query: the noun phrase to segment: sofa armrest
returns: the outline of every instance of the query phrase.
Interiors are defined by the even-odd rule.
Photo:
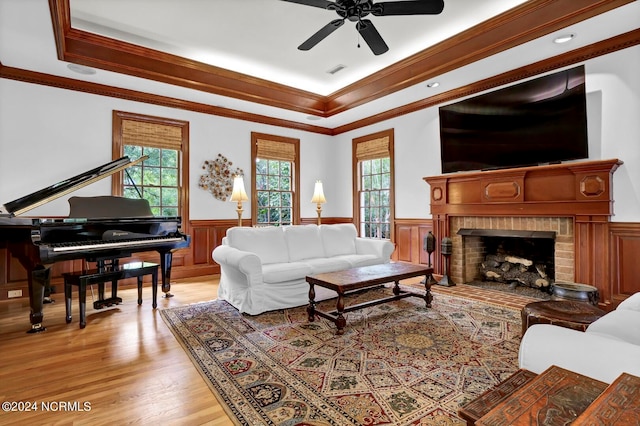
[[[228,268],[244,275],[247,277],[247,285],[262,283],[262,264],[260,258],[254,253],[239,250],[235,248],[225,245],[219,245],[213,250],[212,255],[213,260],[220,264],[222,269]]]
[[[355,242],[356,248],[356,252],[359,254],[372,254],[379,258],[384,259],[385,262],[389,262],[392,254],[395,249],[395,245],[388,240],[380,239],[357,237]]]
[[[545,324],[535,324],[528,329],[522,339],[519,351],[519,367],[539,374],[551,366],[555,365],[607,383],[611,383],[624,372],[640,377],[640,346],[628,343],[602,334],[583,332],[557,326]]]

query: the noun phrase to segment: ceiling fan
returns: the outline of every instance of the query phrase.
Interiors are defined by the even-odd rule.
[[[371,0],[282,0],[286,1],[335,11],[341,17],[328,23],[299,46],[299,50],[309,50],[344,24],[346,19],[356,23],[357,30],[376,56],[384,53],[389,49],[370,19],[363,19],[370,14],[375,16],[411,15],[440,14],[444,7],[444,0],[420,0],[388,1],[375,3]]]

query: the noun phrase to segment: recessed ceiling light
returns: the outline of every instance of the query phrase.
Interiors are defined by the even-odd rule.
[[[310,115],[306,117],[308,120],[313,121],[321,120],[321,117]]]
[[[556,37],[553,41],[555,42],[553,43],[560,44],[565,43],[571,41],[576,35],[572,33],[570,34],[566,34]]]
[[[435,88],[439,86],[440,84],[439,82],[435,81],[436,82],[431,82],[427,84],[427,87],[430,88]]]
[[[74,72],[85,75],[91,75],[96,74],[96,70],[92,68],[77,64],[69,63],[71,64],[67,64],[67,68]]]

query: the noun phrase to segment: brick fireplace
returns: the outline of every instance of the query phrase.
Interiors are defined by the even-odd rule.
[[[609,280],[605,265],[608,245],[607,225],[613,212],[612,187],[612,175],[622,162],[613,159],[479,172],[449,174],[423,178],[430,186],[430,201],[434,235],[439,242],[446,236],[452,238],[452,254],[450,258],[449,276],[456,283],[470,282],[477,273],[478,239],[457,235],[460,229],[535,231],[551,231],[555,233],[554,258],[555,280],[563,282],[579,282],[596,286],[602,293]],[[433,266],[437,275],[443,273],[444,263],[437,243]]]
[[[450,218],[450,236],[454,247],[460,247],[459,251],[454,249],[451,259],[450,275],[454,282],[461,283],[470,282],[478,277],[479,264],[485,259],[486,251],[482,236],[474,235],[459,235],[460,230],[484,230],[501,231],[506,235],[508,231],[531,231],[553,235],[553,280],[560,282],[573,282],[575,273],[574,232],[572,217],[533,217],[529,218],[515,217],[473,217],[461,216]],[[523,238],[515,234],[509,238]]]

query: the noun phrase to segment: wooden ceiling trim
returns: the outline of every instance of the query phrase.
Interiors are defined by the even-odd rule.
[[[568,26],[626,4],[633,0],[607,1],[603,0],[561,1],[536,0],[527,2],[507,12],[497,16],[415,55],[361,80],[331,95],[327,103],[326,110],[327,115],[331,116],[430,79],[540,37]]]
[[[547,72],[640,44],[640,29],[638,29],[570,52],[510,71],[464,86],[353,122],[333,129],[286,120],[188,101],[77,80],[3,66],[0,61],[0,77],[14,80],[100,95],[159,105],[230,118],[311,132],[326,135],[337,135],[451,101]]]
[[[387,68],[326,97],[242,74],[84,32],[71,28],[69,0],[49,0],[59,59],[139,77],[163,82],[193,89],[322,117],[329,117],[452,70],[500,52],[548,33],[623,5],[634,0],[578,0],[566,1],[532,0]]]
[[[216,67],[173,55],[71,28],[69,5],[69,0],[49,0],[53,27],[59,59],[93,67],[215,94],[313,115],[324,116],[325,97],[309,92]]]
[[[333,135],[340,134],[377,123],[441,104],[528,78],[557,69],[583,62],[590,59],[635,46],[640,44],[640,28],[621,35],[550,58],[528,65],[464,86],[393,109],[333,129]]]
[[[42,85],[110,97],[163,106],[223,117],[288,128],[326,135],[333,135],[332,129],[292,121],[215,106],[137,91],[72,79],[5,66],[0,63],[0,78],[4,78],[29,83]]]

